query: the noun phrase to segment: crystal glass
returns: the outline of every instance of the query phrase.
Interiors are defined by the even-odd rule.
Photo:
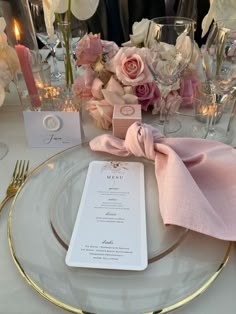
[[[59,70],[57,62],[56,54],[56,50],[60,42],[56,32],[55,32],[53,36],[49,37],[47,33],[46,28],[44,17],[42,1],[36,0],[30,0],[30,8],[36,36],[40,44],[48,49],[49,49],[49,53],[44,61],[48,61],[46,60],[50,57],[52,57],[53,63],[52,61],[51,74],[51,81],[60,81],[63,77],[64,74]]]
[[[179,16],[189,18],[193,20],[194,22],[194,30],[196,30],[197,26],[198,9],[197,8],[197,0],[190,0],[192,1],[186,0],[180,0],[178,5],[176,15]]]
[[[181,128],[171,133],[167,124],[164,125],[163,132],[166,137],[181,137],[202,138],[206,138],[208,130],[207,129],[207,124],[208,120],[207,115],[208,106],[210,102],[210,98],[203,97],[201,98],[195,98],[190,104],[188,98],[182,98],[182,102],[180,108],[176,111],[174,115],[170,117],[170,122],[177,117],[181,122]]]
[[[215,100],[211,94],[201,92],[197,96],[193,101],[193,103],[186,106],[181,106],[177,112],[176,112],[174,117],[170,116],[170,121],[177,116],[180,121],[181,119],[181,128],[171,133],[166,123],[164,126],[164,135],[168,137],[192,137],[205,139],[212,140],[216,140],[227,144],[231,144],[233,139],[234,132],[232,126],[233,117],[230,112],[225,112],[225,108],[228,102],[226,95],[219,95]]]
[[[36,32],[36,35],[39,40],[50,50],[50,56],[52,56],[53,60],[53,70],[51,73],[51,79],[52,81],[56,81],[61,79],[63,74],[59,71],[57,63],[56,54],[56,49],[60,41],[55,33],[50,39],[46,32]]]
[[[171,90],[173,84],[177,82],[190,63],[193,54],[194,20],[177,16],[173,17],[165,16],[167,17],[158,17],[151,20],[146,39],[146,45],[151,49],[152,57],[151,64],[148,65],[154,79],[157,84],[161,94],[161,98],[159,110],[159,124],[163,125],[164,123],[168,123],[168,115],[176,108],[167,108],[166,103],[166,97]],[[181,126],[180,122],[172,120],[172,125],[168,124],[170,128],[177,129]]]
[[[221,111],[222,102],[227,103],[234,103],[231,101],[235,93],[236,69],[236,25],[234,29],[226,27],[224,21],[214,22],[211,28],[207,40],[205,48],[203,51],[203,58],[205,71],[208,84],[214,101],[216,114],[220,109]],[[209,132],[208,137],[227,143],[231,141],[232,134],[228,131],[226,134],[224,129],[213,127],[215,124],[215,120],[213,116],[209,123]],[[233,104],[229,109],[233,114]]]

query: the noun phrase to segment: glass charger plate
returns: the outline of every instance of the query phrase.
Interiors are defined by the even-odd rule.
[[[63,308],[76,313],[82,313],[80,309],[93,313],[142,313],[155,311],[168,312],[188,302],[205,290],[218,275],[227,262],[230,249],[229,243],[191,232],[179,227],[163,225],[158,206],[158,195],[153,162],[132,157],[128,158],[117,157],[106,154],[91,152],[87,144],[68,149],[46,161],[32,172],[15,198],[9,215],[8,234],[9,243],[12,256],[19,270],[28,283],[43,296],[55,304]],[[66,250],[73,228],[87,172],[88,163],[93,160],[114,160],[139,161],[143,162],[145,171],[146,206],[147,212],[147,230],[149,265],[147,269],[141,272],[131,271],[106,270],[73,268],[66,266],[65,261]]]

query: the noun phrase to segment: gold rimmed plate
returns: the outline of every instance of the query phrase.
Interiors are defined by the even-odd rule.
[[[58,154],[46,161],[32,172],[24,185],[18,193],[11,208],[8,226],[8,234],[10,249],[14,260],[20,272],[31,286],[43,296],[55,304],[74,313],[82,313],[81,310],[93,313],[151,313],[155,311],[164,313],[183,305],[205,290],[218,275],[227,262],[230,247],[229,243],[191,232],[179,227],[163,225],[158,206],[158,195],[153,163],[144,159],[115,157],[107,154],[91,152],[87,144],[68,149]],[[144,163],[145,175],[149,267],[142,272],[74,268],[68,267],[65,263],[66,250],[73,228],[81,197],[89,163],[93,160],[115,160],[140,161]],[[88,232],[93,232],[90,228],[88,224]]]

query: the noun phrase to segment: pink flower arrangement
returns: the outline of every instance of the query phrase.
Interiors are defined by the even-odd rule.
[[[102,57],[102,45],[99,33],[94,35],[91,33],[86,36],[84,36],[79,45],[78,45],[76,50],[77,62],[78,65],[89,64],[96,63],[97,59]]]
[[[160,97],[160,92],[158,86],[154,80],[148,66],[152,61],[151,51],[145,47],[140,48],[127,46],[119,48],[114,42],[106,41],[100,39],[100,35],[90,33],[82,38],[78,45],[76,50],[77,62],[83,72],[81,76],[75,80],[72,89],[74,94],[87,101],[86,108],[91,116],[94,118],[98,126],[104,129],[109,129],[112,124],[113,109],[116,104],[140,104],[143,110],[147,111],[151,106],[153,109],[153,113],[157,113],[163,101],[172,109],[181,104],[182,97],[187,97],[191,100],[196,95],[196,91],[199,80],[196,77],[195,72],[191,75],[182,78],[172,87],[166,90],[164,99]]]

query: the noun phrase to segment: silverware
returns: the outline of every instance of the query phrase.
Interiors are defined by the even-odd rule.
[[[5,198],[4,198],[0,204],[0,214],[7,201],[15,195],[25,180],[28,174],[29,166],[29,161],[27,161],[17,160],[12,176],[10,183],[7,189]]]

